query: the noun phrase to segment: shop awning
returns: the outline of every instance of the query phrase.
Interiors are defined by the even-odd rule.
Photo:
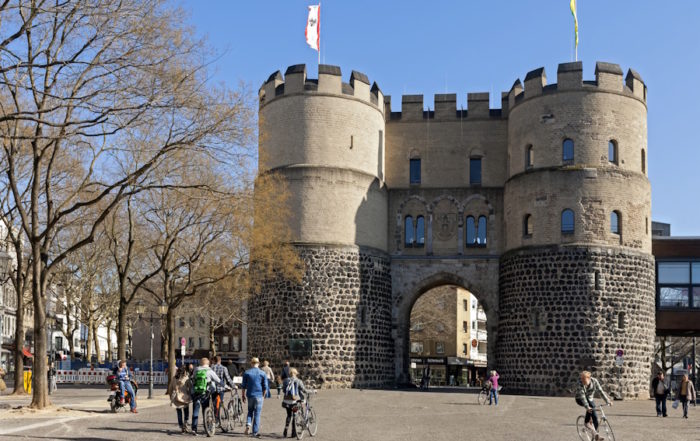
[[[34,357],[33,356],[29,350],[28,348],[24,347],[22,350],[24,356],[30,358]]]

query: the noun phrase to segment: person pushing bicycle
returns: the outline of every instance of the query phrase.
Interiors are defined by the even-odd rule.
[[[580,380],[578,384],[575,399],[578,405],[586,408],[586,414],[585,423],[588,428],[595,430],[595,436],[594,441],[602,441],[605,439],[597,433],[599,424],[595,403],[593,400],[597,391],[608,405],[612,406],[612,403],[601,387],[597,379],[593,378],[588,370],[580,373]]]
[[[286,378],[283,383],[283,388],[285,392],[284,398],[282,405],[286,411],[286,416],[285,427],[283,433],[283,438],[286,438],[288,434],[288,428],[292,419],[292,408],[299,403],[303,403],[308,393],[308,392],[303,383],[298,377],[298,370],[292,367],[289,371],[289,377]],[[292,423],[292,437],[297,437],[296,425]]]

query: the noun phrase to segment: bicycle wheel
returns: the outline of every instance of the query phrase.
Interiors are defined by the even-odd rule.
[[[230,415],[226,406],[221,406],[219,410],[220,411],[219,418],[221,428],[222,432],[226,433],[229,432],[230,428]]]
[[[585,416],[581,415],[576,419],[576,425],[577,431],[579,438],[583,441],[593,441],[593,435],[590,431],[585,424]]]
[[[228,416],[228,428],[230,431],[234,431],[236,425],[237,419],[236,421],[235,406],[232,399],[227,404],[226,408]]]
[[[481,405],[485,405],[488,400],[488,397],[489,393],[485,390],[481,390],[478,396],[478,403]]]
[[[212,404],[204,410],[203,415],[203,423],[205,431],[208,437],[214,436],[215,432],[215,425],[216,423]]]
[[[239,424],[239,425],[244,426],[246,422],[247,415],[244,412],[242,399],[238,396],[235,403],[236,407],[236,412],[235,412],[237,420]]]
[[[318,427],[318,421],[316,417],[315,411],[311,407],[309,410],[307,421],[307,429],[309,433],[312,437],[316,435]]]
[[[607,419],[606,419],[599,423],[598,431],[599,435],[603,436],[606,441],[615,441],[615,438],[611,427]]]
[[[304,435],[306,428],[306,424],[302,409],[301,409],[295,413],[294,422],[296,429],[296,436],[299,441],[304,437]]]

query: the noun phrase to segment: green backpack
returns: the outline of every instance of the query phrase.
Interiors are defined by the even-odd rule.
[[[207,369],[199,369],[194,376],[194,392],[200,394],[205,393],[207,389]]]

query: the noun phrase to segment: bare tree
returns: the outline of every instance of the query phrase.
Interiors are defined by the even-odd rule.
[[[8,211],[15,213],[16,225],[26,240],[34,315],[35,351],[38,357],[46,352],[45,309],[48,283],[61,262],[77,250],[91,243],[104,220],[124,198],[149,188],[170,186],[169,180],[153,180],[151,173],[179,154],[218,155],[242,148],[237,142],[247,135],[248,106],[242,113],[240,96],[226,91],[213,90],[207,83],[201,54],[205,52],[201,42],[193,41],[182,21],[183,14],[159,0],[81,0],[51,3],[39,0],[7,0],[0,7],[0,32],[0,128],[3,134],[1,156],[3,175],[0,186],[9,188]],[[35,363],[32,408],[43,408],[49,404],[45,363]],[[57,250],[54,245],[63,228],[76,222],[83,223],[86,233]]]

